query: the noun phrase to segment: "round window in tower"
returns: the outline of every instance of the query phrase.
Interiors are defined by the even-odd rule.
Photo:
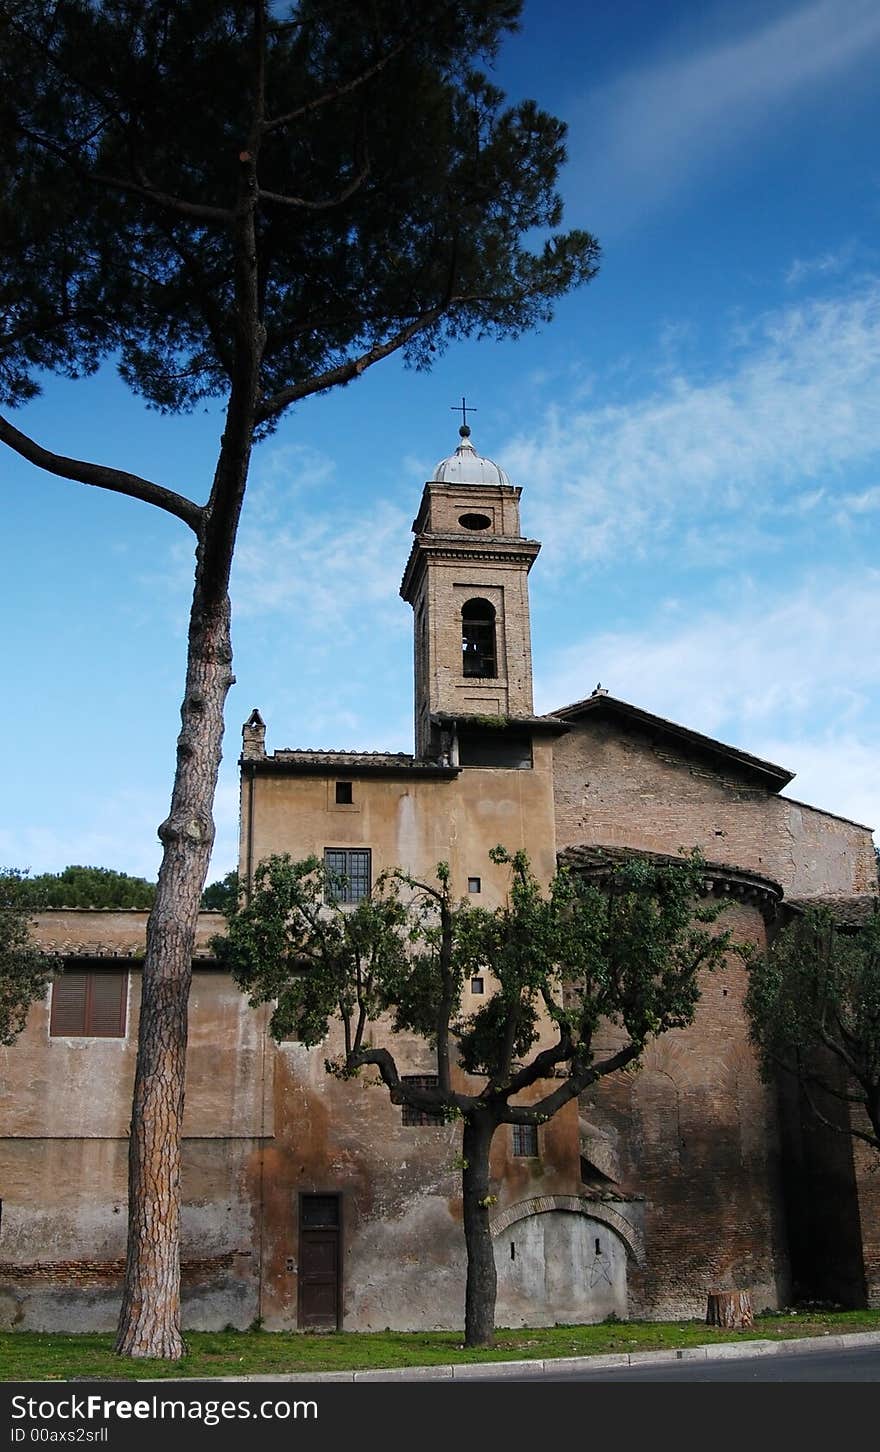
[[[464,528],[471,530],[484,530],[491,527],[492,521],[489,516],[481,513],[470,512],[459,516],[459,524]]]

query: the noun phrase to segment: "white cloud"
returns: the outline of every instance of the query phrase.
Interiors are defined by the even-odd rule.
[[[789,8],[744,34],[721,36],[697,51],[650,63],[630,72],[583,103],[571,118],[571,152],[579,190],[592,198],[613,195],[618,222],[628,222],[692,182],[720,156],[751,137],[756,129],[783,118],[786,107],[829,80],[837,78],[880,52],[880,12],[874,0],[815,0]],[[725,24],[730,12],[722,8]]]
[[[529,485],[525,505],[528,528],[545,541],[545,557],[557,566],[617,559],[625,552],[643,553],[663,546],[665,533],[686,519],[692,552],[698,560],[704,529],[718,531],[725,512],[739,529],[751,517],[771,526],[781,509],[797,512],[839,504],[834,489],[841,471],[877,458],[880,448],[880,282],[874,278],[846,296],[807,302],[768,314],[738,331],[714,377],[693,381],[679,371],[651,392],[626,403],[587,407],[553,405],[537,430],[513,437],[499,457],[514,479]],[[861,508],[874,507],[871,491]]]
[[[307,446],[277,448],[264,459],[249,488],[235,555],[233,596],[236,612],[242,615],[296,611],[298,620],[305,628],[340,620],[357,605],[396,595],[400,574],[400,540],[408,537],[410,518],[403,510],[383,500],[372,499],[364,510],[353,511],[350,502],[334,507],[335,461]]]
[[[862,515],[880,510],[880,486],[873,486],[859,493],[844,495],[840,501],[840,513],[847,515]]]
[[[586,683],[600,678],[614,695],[713,735],[735,726],[754,735],[788,719],[798,722],[808,713],[841,720],[858,716],[880,684],[880,652],[876,650],[877,622],[880,617],[880,570],[865,570],[857,578],[827,572],[804,580],[796,591],[774,597],[739,582],[730,591],[730,600],[686,619],[684,606],[663,614],[643,631],[605,632],[558,651],[543,674],[539,694],[543,711],[583,697]]]
[[[810,258],[796,258],[786,273],[785,281],[788,286],[797,286],[807,281],[812,281],[838,275],[846,271],[852,264],[859,249],[854,241],[850,241],[834,252],[829,252]]]

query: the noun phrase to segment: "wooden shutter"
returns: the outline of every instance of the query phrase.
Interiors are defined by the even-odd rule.
[[[73,970],[64,972],[53,984],[50,1029],[51,1036],[87,1036],[120,1037],[125,1035],[128,973],[115,970]]]
[[[86,1033],[93,1036],[122,1036],[125,1032],[125,1021],[127,973],[115,971],[96,971],[91,974],[91,991],[89,1000]]]
[[[52,991],[50,1034],[54,1036],[79,1036],[85,1033],[86,1007],[89,973],[82,971],[65,971],[62,976],[54,981]]]

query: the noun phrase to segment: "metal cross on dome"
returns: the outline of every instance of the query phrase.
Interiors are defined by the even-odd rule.
[[[462,396],[460,405],[451,406],[451,411],[460,411],[462,416],[462,430],[470,434],[470,429],[466,418],[467,413],[477,411],[476,407],[466,405],[465,396]]]

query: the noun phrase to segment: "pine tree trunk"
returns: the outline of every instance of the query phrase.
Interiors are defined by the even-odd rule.
[[[187,1035],[187,1007],[197,918],[214,836],[212,807],[221,755],[224,704],[231,682],[230,603],[225,593],[212,606],[205,605],[198,574],[190,622],[187,674],[170,815],[158,831],[164,847],[155,900],[148,922],[137,1061],[129,1149],[129,1209],[127,1262],[116,1349],[122,1355],[177,1359],[186,1351],[180,1330],[179,1181]]]
[[[463,1135],[463,1217],[467,1256],[465,1319],[465,1346],[491,1346],[494,1336],[494,1322],[497,1282],[493,1242],[490,1227],[489,1176],[489,1154],[496,1123],[485,1114],[475,1113],[465,1117]]]

